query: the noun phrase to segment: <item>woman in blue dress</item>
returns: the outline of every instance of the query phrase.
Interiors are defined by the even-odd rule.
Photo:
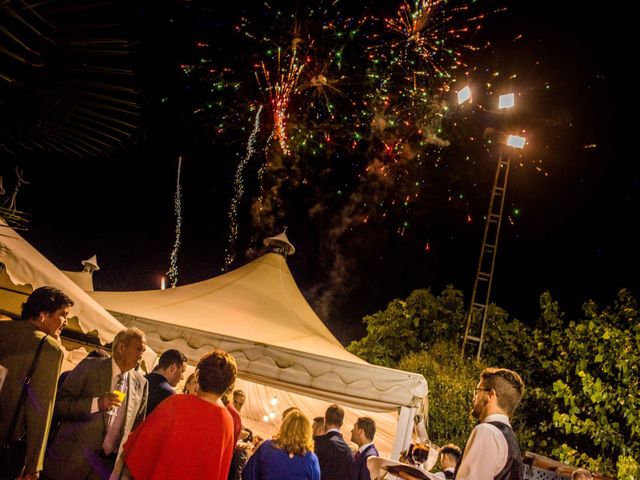
[[[320,471],[318,459],[313,450],[312,428],[310,422],[301,411],[294,409],[285,417],[278,433],[270,440],[265,440],[249,459],[242,472],[242,480],[320,480]]]

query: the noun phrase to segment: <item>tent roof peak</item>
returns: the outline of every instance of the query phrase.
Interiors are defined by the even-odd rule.
[[[268,252],[278,253],[285,257],[291,255],[295,253],[295,247],[292,245],[287,236],[286,233],[287,228],[285,227],[283,232],[275,236],[265,238],[263,242],[266,247]]]
[[[91,272],[100,270],[100,268],[97,261],[97,257],[94,253],[94,255],[88,259],[82,261],[81,263],[83,266],[84,271]]]

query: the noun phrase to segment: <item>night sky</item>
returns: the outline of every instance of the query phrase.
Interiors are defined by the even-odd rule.
[[[83,158],[43,151],[3,153],[5,188],[11,191],[13,164],[23,165],[28,185],[22,185],[17,206],[30,214],[29,229],[22,235],[60,268],[78,270],[81,260],[97,253],[101,270],[93,276],[97,290],[155,289],[169,268],[175,228],[174,199],[178,155],[182,155],[182,237],[178,257],[179,285],[202,280],[243,264],[259,255],[263,238],[288,227],[287,235],[298,251],[287,262],[307,299],[343,344],[364,334],[360,318],[384,308],[391,299],[407,296],[413,289],[429,287],[436,292],[451,283],[470,297],[498,151],[486,129],[525,128],[529,143],[523,152],[514,155],[498,252],[492,299],[515,317],[529,323],[537,319],[539,294],[548,289],[570,317],[577,315],[587,298],[609,305],[620,287],[639,295],[637,214],[639,177],[629,129],[623,125],[629,59],[630,31],[624,13],[604,10],[583,11],[551,1],[477,2],[467,12],[454,9],[465,2],[449,2],[440,13],[429,39],[433,64],[421,63],[414,47],[384,25],[383,18],[396,18],[400,2],[319,3],[310,10],[310,4],[289,2],[240,2],[222,7],[217,1],[116,3],[112,13],[121,26],[116,33],[131,41],[131,76],[127,80],[141,109],[130,136],[105,153]],[[274,75],[278,45],[285,60],[296,35],[300,38],[299,60],[306,65],[290,99],[287,125],[292,153],[284,156],[277,138],[267,141],[273,128],[268,87],[260,62]],[[238,238],[229,244],[230,204],[237,191],[233,176],[245,154],[259,105],[264,107],[253,153],[242,173],[244,193],[237,207]],[[434,100],[447,101],[468,82],[476,85],[473,105],[434,113]],[[493,112],[491,105],[507,88],[515,90],[521,109],[508,120]],[[315,89],[311,71],[324,61],[326,78],[336,78],[335,88]],[[417,85],[432,100],[427,109],[406,93]],[[437,116],[441,130],[434,136],[449,143],[441,146],[425,133]],[[460,65],[432,45],[434,41],[459,52]],[[297,12],[300,28],[293,36],[289,12]],[[472,33],[450,33],[457,27],[468,27]],[[225,254],[234,253],[233,262],[225,266]]]

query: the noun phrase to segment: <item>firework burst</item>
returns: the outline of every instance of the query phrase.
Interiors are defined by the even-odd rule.
[[[268,96],[269,103],[271,107],[273,123],[272,138],[278,141],[284,155],[290,155],[290,150],[288,141],[286,124],[290,102],[304,65],[298,62],[296,54],[294,50],[288,63],[283,68],[281,60],[281,51],[279,48],[277,58],[277,63],[275,79],[272,83],[271,74],[263,61],[261,64],[261,71],[262,76],[256,75],[259,83]]]

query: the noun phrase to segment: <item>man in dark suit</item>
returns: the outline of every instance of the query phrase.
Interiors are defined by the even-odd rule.
[[[351,441],[357,444],[359,448],[354,457],[349,476],[349,480],[371,480],[370,473],[367,467],[367,458],[371,456],[380,456],[373,442],[376,430],[376,425],[374,420],[369,417],[360,417],[355,423],[351,432]]]
[[[57,480],[98,480],[119,479],[123,469],[122,448],[129,434],[145,417],[148,390],[146,378],[134,369],[139,363],[146,348],[146,340],[143,332],[135,327],[118,332],[113,342],[113,358],[86,358],[67,376],[60,388],[56,401],[55,410],[61,421],[60,428],[46,455],[43,478]],[[124,399],[113,390],[125,392]]]
[[[37,364],[27,389],[27,394],[10,441],[25,438],[26,444],[26,453],[23,480],[36,479],[43,468],[46,444],[54,407],[57,381],[63,358],[63,352],[59,340],[60,333],[66,324],[70,308],[74,303],[65,293],[53,287],[46,286],[35,289],[22,306],[21,321],[0,321],[0,364],[6,368],[6,377],[0,393],[0,440],[4,440],[7,435],[22,392],[25,377],[33,362],[40,343],[44,341]]]
[[[149,391],[148,395],[147,416],[165,399],[175,393],[174,389],[181,380],[186,369],[187,356],[175,349],[171,349],[164,352],[160,357],[158,363],[152,372],[146,375]]]
[[[340,428],[344,420],[344,410],[336,404],[333,404],[328,407],[325,413],[325,434],[320,436],[314,437],[315,446],[314,450],[318,458],[320,466],[322,480],[342,480],[349,479],[349,472],[353,459],[351,450],[340,432]]]

